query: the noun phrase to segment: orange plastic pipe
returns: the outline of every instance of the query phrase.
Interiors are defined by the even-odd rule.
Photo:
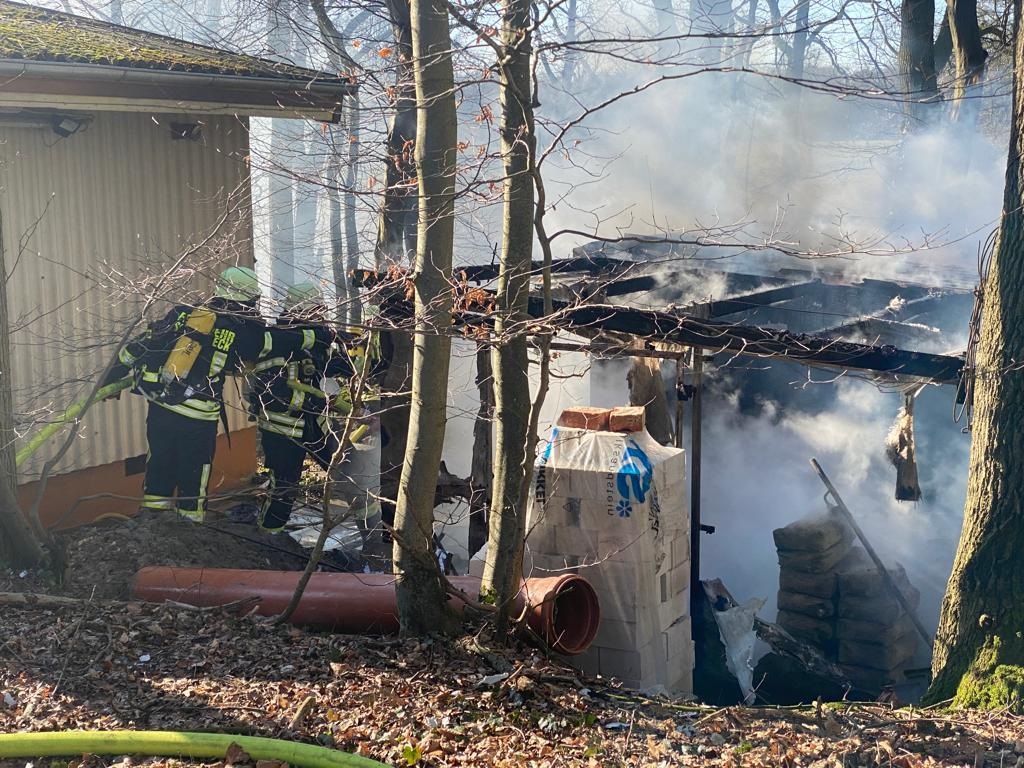
[[[158,567],[145,567],[137,573],[132,588],[132,598],[150,602],[174,601],[201,607],[217,606],[257,597],[256,613],[269,616],[280,614],[291,598],[300,577],[298,572],[201,568]],[[313,574],[290,621],[297,624],[320,626],[347,633],[393,633],[399,630],[394,575],[319,572]],[[596,592],[584,578],[573,573],[558,576],[526,579],[517,599],[516,612],[554,650],[567,655],[580,654],[589,647],[597,633],[600,620],[600,609]],[[480,588],[479,577],[450,577],[452,585],[464,592],[468,600],[475,602]],[[461,612],[465,602],[456,598],[451,601],[452,607]]]

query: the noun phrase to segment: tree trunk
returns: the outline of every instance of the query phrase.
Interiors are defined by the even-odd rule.
[[[960,121],[970,125],[976,123],[979,112],[979,102],[982,92],[987,54],[983,46],[978,20],[977,0],[948,0],[954,76],[950,117],[955,121]]]
[[[412,382],[412,344],[410,336],[405,329],[381,332],[382,353],[386,366],[380,382],[381,402],[380,414],[381,434],[381,504],[382,520],[389,525],[394,526],[396,503],[406,448],[411,406],[410,393]]]
[[[983,284],[983,308],[975,372],[974,415],[967,495],[961,539],[943,603],[932,663],[934,678],[927,697],[932,702],[954,697],[958,706],[1002,707],[1011,704],[1019,709],[1024,701],[1024,613],[1024,557],[1024,434],[1020,426],[1024,421],[1024,327],[1019,320],[1024,312],[1024,93],[1024,37],[1018,33],[1015,42],[1013,112],[1001,224],[988,275]]]
[[[348,313],[349,322],[358,325],[363,322],[362,306],[356,290],[348,291],[346,273],[353,271],[359,267],[359,243],[356,219],[356,202],[355,187],[358,181],[360,146],[359,138],[361,127],[360,117],[361,109],[358,94],[350,97],[348,112],[349,116],[348,127],[350,135],[348,142],[348,162],[344,187],[344,217],[346,269],[343,274],[346,291],[350,298]]]
[[[488,537],[486,515],[490,502],[493,483],[493,450],[492,439],[494,412],[494,391],[490,349],[479,343],[476,355],[476,382],[479,398],[479,406],[474,426],[474,437],[471,462],[471,487],[469,533],[469,552],[472,557],[485,543]]]
[[[340,188],[342,181],[342,171],[341,164],[337,156],[334,154],[327,159],[329,173],[328,178],[332,188],[327,189],[329,250],[336,297],[336,322],[343,324],[347,323],[349,308],[349,289],[345,266],[343,248],[343,233],[342,192]],[[337,137],[343,132],[332,130],[333,134]],[[337,139],[334,141],[336,153]]]
[[[500,73],[500,90],[503,114],[500,132],[504,171],[503,239],[495,304],[495,347],[492,353],[496,425],[493,490],[489,515],[488,555],[481,585],[482,594],[498,606],[497,620],[499,632],[505,628],[514,599],[520,590],[527,510],[527,481],[530,458],[527,454],[530,409],[529,364],[527,343],[528,299],[533,242],[534,192],[530,168],[535,143],[530,74],[532,50],[528,0],[505,0],[502,33],[504,60]]]
[[[457,132],[454,82],[448,14],[444,0],[411,0],[411,21],[417,113],[415,157],[419,194],[417,252],[414,278],[416,321],[413,360],[412,402],[406,450],[397,503],[395,528],[400,534],[394,545],[394,561],[398,575],[396,594],[402,632],[419,635],[449,630],[453,615],[446,605],[446,590],[434,555],[433,540],[434,500],[445,430],[453,303],[451,283],[454,230],[454,196]]]
[[[293,181],[279,168],[270,168],[268,183],[268,197],[270,224],[270,254],[273,288],[282,292],[295,281],[294,262],[294,218]],[[271,56],[285,61],[291,48],[292,38],[289,26],[287,0],[273,0],[269,10],[269,31],[268,40]],[[272,164],[283,165],[283,160],[293,149],[293,138],[290,134],[292,119],[270,119],[270,150]]]
[[[562,87],[569,93],[573,87],[578,53],[572,50],[564,50],[563,54]],[[568,0],[566,8],[567,18],[566,23],[565,42],[572,42],[576,40],[578,15],[578,0]]]
[[[903,0],[901,8],[901,34],[898,55],[900,85],[906,113],[911,120],[920,123],[926,118],[928,106],[936,101],[938,95],[936,77],[933,33],[935,4],[933,0]]]
[[[724,54],[734,15],[732,7],[732,0],[690,0],[690,14],[691,34],[708,36],[706,40],[697,40],[698,49],[697,54],[700,61],[707,65],[721,64],[725,58]]]
[[[17,478],[15,456],[16,452],[11,374],[10,334],[7,299],[7,270],[2,243],[0,240],[0,564],[15,568],[30,568],[44,565],[44,553],[41,544],[34,535],[19,506],[16,495]]]
[[[387,137],[384,204],[379,221],[375,257],[377,270],[383,268],[387,262],[406,264],[417,251],[417,211],[416,172],[414,157],[417,133],[417,119],[415,81],[413,70],[413,44],[409,0],[386,0],[397,52],[396,83],[393,101],[394,113]]]
[[[328,190],[329,232],[332,272],[337,299],[337,322],[361,323],[362,315],[356,292],[349,289],[346,266],[350,271],[358,268],[358,238],[355,215],[356,200],[354,190],[358,178],[359,138],[361,110],[358,93],[347,98],[344,108],[348,116],[341,129],[332,129],[331,153],[327,160],[329,172],[328,177],[333,188]],[[332,68],[339,74],[347,72],[354,77],[359,65],[345,51],[345,42],[353,28],[362,22],[364,15],[359,14],[349,22],[344,35],[339,31],[327,12],[324,0],[310,0],[319,31]],[[348,165],[343,171],[338,145],[339,135],[348,147]],[[344,195],[344,211],[343,215],[342,195]],[[345,236],[343,253],[343,227]]]
[[[789,76],[800,81],[805,75],[806,55],[809,33],[809,14],[810,0],[799,0],[796,7],[795,26],[788,64]]]

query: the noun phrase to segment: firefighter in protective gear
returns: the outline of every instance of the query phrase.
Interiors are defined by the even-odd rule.
[[[225,377],[264,357],[329,346],[333,341],[333,333],[268,329],[258,314],[259,286],[255,273],[246,267],[230,267],[217,278],[215,296],[201,307],[176,306],[162,319],[119,351],[119,364],[107,380],[112,381],[131,375],[134,381],[133,391],[149,400],[147,420],[148,456],[142,510],[175,510],[182,516],[198,523],[204,519],[208,483],[216,444],[218,422],[226,419],[223,396]]]
[[[296,497],[305,459],[308,454],[326,471],[338,448],[338,430],[330,417],[348,415],[352,406],[344,397],[330,398],[322,389],[324,379],[349,378],[354,372],[345,346],[336,344],[326,349],[305,350],[267,357],[254,366],[250,406],[257,419],[264,458],[270,477],[270,486],[258,519],[259,527],[270,532],[280,531],[288,521]],[[288,290],[277,327],[292,329],[324,328],[326,310],[319,287],[310,283],[299,283]]]

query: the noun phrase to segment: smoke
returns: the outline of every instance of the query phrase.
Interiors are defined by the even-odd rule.
[[[798,263],[857,276],[912,278],[921,282],[974,284],[976,246],[996,222],[1000,209],[1006,142],[1002,133],[991,139],[975,126],[961,127],[947,122],[940,106],[931,124],[907,126],[898,102],[819,93],[749,75],[709,73],[660,86],[625,99],[589,118],[557,170],[547,174],[573,202],[551,213],[550,232],[565,227],[613,236],[623,233],[711,233],[718,242],[751,244],[778,243],[803,252],[849,252],[842,258]],[[780,267],[794,263],[777,255],[716,247],[700,249],[699,259],[731,258],[731,270],[774,257]],[[987,104],[995,114],[1003,97],[994,95]],[[605,83],[608,92],[624,88],[621,81]],[[600,179],[586,178],[600,169]]]

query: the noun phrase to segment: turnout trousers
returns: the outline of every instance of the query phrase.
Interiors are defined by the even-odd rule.
[[[192,418],[172,411],[151,401],[148,406],[147,427],[148,454],[142,508],[160,510],[177,510],[180,515],[201,523],[205,513],[207,491],[216,444],[218,421]]]
[[[270,531],[279,531],[288,521],[297,496],[305,459],[308,454],[325,470],[329,467],[333,454],[337,447],[337,440],[331,435],[325,433],[318,423],[315,416],[307,416],[302,438],[293,438],[260,428],[260,437],[266,466],[270,475],[270,486],[259,516],[259,526]]]

